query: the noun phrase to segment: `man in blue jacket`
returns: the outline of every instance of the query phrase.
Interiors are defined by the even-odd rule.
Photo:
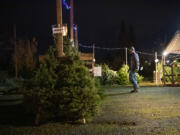
[[[136,74],[138,72],[140,63],[139,62],[139,57],[137,53],[135,52],[135,48],[133,47],[131,47],[129,51],[130,51],[130,64],[129,69],[130,67],[129,72],[129,77],[130,81],[133,85],[133,91],[132,89],[131,93],[138,92],[139,87]]]

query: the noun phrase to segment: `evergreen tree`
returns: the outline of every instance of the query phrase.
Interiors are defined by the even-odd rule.
[[[32,41],[32,43],[30,40],[26,40],[20,39],[17,41],[16,50],[16,52],[13,52],[12,57],[13,63],[15,67],[15,64],[17,64],[18,74],[19,72],[20,76],[25,77],[25,78],[29,76],[30,75],[32,70],[34,70],[36,64],[35,55],[37,52],[37,42],[34,37]]]
[[[60,59],[60,64],[59,69],[58,75],[61,79],[58,80],[56,88],[59,89],[60,93],[60,100],[61,98],[59,105],[60,109],[60,113],[59,113],[61,118],[64,118],[69,121],[83,120],[83,123],[85,123],[87,118],[93,116],[97,111],[99,97],[98,92],[95,88],[95,84],[89,73],[88,69],[77,59],[72,58],[74,57],[68,56],[67,56]]]
[[[122,48],[127,46],[127,33],[126,26],[124,20],[122,20],[120,25],[120,29],[118,41],[118,47]]]
[[[113,69],[117,71],[118,70],[119,70],[122,65],[125,64],[125,58],[126,60],[125,55],[126,55],[125,52],[125,48],[130,48],[131,46],[135,46],[136,49],[136,43],[135,38],[134,29],[132,25],[130,25],[128,31],[126,28],[125,22],[122,20],[121,22],[119,36],[118,40],[118,44],[117,47],[120,48],[124,48],[124,50],[122,49],[123,50],[119,50],[115,53],[113,57],[114,57],[113,59],[112,66],[113,64]]]
[[[47,113],[48,108],[51,108],[52,104],[53,103],[49,100],[51,99],[57,96],[56,95],[55,87],[58,77],[56,73],[57,68],[59,63],[58,62],[55,55],[56,50],[55,47],[51,46],[48,52],[48,53],[40,64],[38,68],[36,70],[31,79],[24,83],[24,87],[25,91],[23,93],[25,96],[25,107],[29,113],[33,113],[35,116],[35,125],[39,125],[41,120],[44,115],[43,114]]]
[[[118,39],[118,43],[116,47],[118,48],[122,48],[126,47],[127,41],[127,35],[126,28],[124,20],[122,20],[120,25],[120,29]],[[114,54],[112,64],[110,65],[113,65],[112,68],[113,69],[117,71],[118,69],[119,71],[119,69],[123,63],[125,58],[124,55],[124,51],[120,50],[117,50]]]
[[[95,82],[91,77],[89,71],[79,59],[77,51],[69,44],[70,42],[68,38],[63,44],[66,44],[65,48],[65,56],[61,57],[62,58],[57,58],[57,49],[55,46],[51,46],[47,54],[41,62],[39,67],[36,71],[32,79],[28,81],[25,87],[25,93],[24,91],[26,101],[28,101],[25,107],[29,110],[31,108],[36,117],[35,118],[35,124],[38,125],[41,119],[44,115],[43,114],[47,113],[51,116],[58,117],[66,121],[74,121],[83,120],[83,123],[86,123],[86,119],[92,116],[97,112],[98,106],[98,102],[100,98],[97,90],[95,87]]]
[[[135,44],[136,40],[135,42],[135,35],[133,25],[130,25],[128,30],[127,31],[126,26],[124,22],[125,21],[122,21],[120,27],[119,37],[118,41],[119,39],[118,46],[118,47],[123,48],[128,48],[132,46],[135,46],[136,48]]]
[[[135,39],[135,35],[133,25],[131,25],[129,26],[128,37],[128,43],[127,47],[130,48],[128,47],[135,46],[133,47],[137,48]]]

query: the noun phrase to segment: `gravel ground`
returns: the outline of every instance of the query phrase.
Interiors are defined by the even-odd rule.
[[[105,90],[107,96],[101,105],[99,113],[92,121],[85,125],[75,125],[55,123],[48,123],[43,125],[39,127],[26,126],[6,125],[0,125],[0,135],[47,135],[180,135],[180,87],[142,87],[138,93],[130,93],[131,89],[130,87],[117,87],[115,88],[106,88]]]

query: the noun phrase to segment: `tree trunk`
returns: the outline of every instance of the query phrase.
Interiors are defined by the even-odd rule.
[[[35,126],[39,126],[40,122],[40,117],[41,111],[41,107],[39,105],[38,110],[36,114],[35,121]]]

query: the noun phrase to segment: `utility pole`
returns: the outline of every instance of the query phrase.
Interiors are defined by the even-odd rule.
[[[56,4],[57,16],[57,27],[62,29],[62,0],[56,0]],[[58,57],[64,56],[63,55],[63,37],[62,32],[61,32],[57,34],[57,43],[58,53]]]
[[[18,72],[17,59],[17,52],[16,39],[16,24],[14,24],[13,27],[13,33],[14,43],[14,47],[15,61],[15,74],[16,80],[18,76]]]
[[[74,5],[73,0],[70,0],[70,39],[73,43],[74,45],[74,33],[73,29],[74,19],[74,7],[73,3]]]
[[[127,61],[128,57],[127,59],[128,55],[127,52],[127,48],[125,48],[126,58],[126,65],[128,65],[128,59]]]
[[[157,52],[155,52],[155,77],[156,85],[158,85],[157,74],[157,61],[158,63],[157,58],[158,60],[157,56]]]
[[[75,44],[77,51],[79,47],[78,42],[78,29],[76,24],[75,29]]]
[[[163,79],[164,87],[166,85],[165,72],[165,57],[166,56],[162,55],[162,61],[163,73]]]
[[[92,68],[92,75],[94,78],[94,72],[95,60],[95,44],[93,44],[93,55]]]

